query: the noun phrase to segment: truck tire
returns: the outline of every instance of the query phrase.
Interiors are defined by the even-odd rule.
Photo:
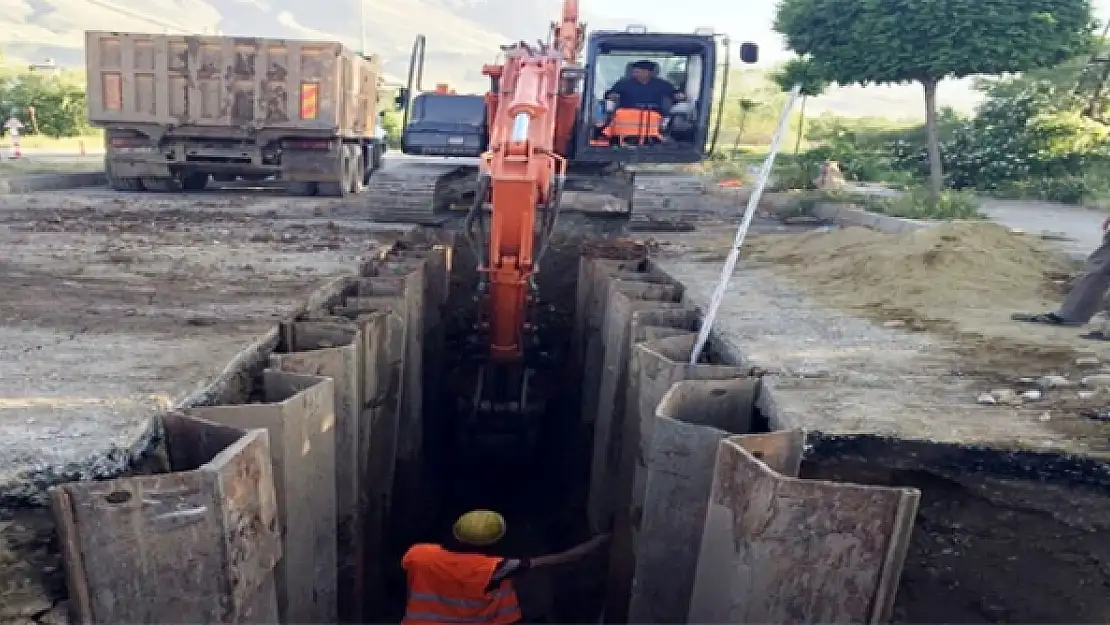
[[[286,184],[287,193],[294,196],[305,197],[309,197],[317,195],[318,189],[317,183],[313,182],[290,182]]]
[[[113,190],[127,192],[139,192],[144,190],[142,179],[135,177],[116,177],[113,173],[110,161],[105,158],[105,169],[108,186]]]
[[[362,193],[366,187],[365,178],[366,180],[366,168],[363,156],[360,154],[355,160],[349,176],[349,190],[352,195],[357,195]]]
[[[127,192],[137,192],[144,191],[145,187],[141,178],[136,178],[132,177],[124,178],[115,177],[108,174],[108,184],[110,188],[116,191]]]
[[[197,173],[188,173],[183,175],[180,182],[182,190],[194,192],[203,190],[207,187],[210,175],[206,173]]]
[[[372,166],[371,171],[376,171],[382,167],[384,155],[386,151],[386,147],[385,144],[380,143],[374,145],[372,151]]]
[[[341,160],[340,180],[337,182],[321,182],[317,183],[317,195],[325,197],[344,197],[348,195],[352,186],[351,180],[354,168],[353,159],[348,155]]]
[[[147,191],[163,193],[167,193],[179,191],[180,187],[177,181],[172,178],[142,178],[141,183]]]

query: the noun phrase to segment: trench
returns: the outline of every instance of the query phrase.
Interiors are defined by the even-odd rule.
[[[698,367],[674,366],[697,323],[697,312],[682,304],[682,284],[652,269],[637,246],[593,239],[582,224],[571,223],[553,246],[540,277],[540,389],[547,394],[535,452],[511,461],[473,456],[457,445],[468,377],[483,346],[473,329],[479,318],[473,257],[453,236],[434,235],[400,247],[393,257],[366,264],[355,284],[318,296],[296,323],[286,323],[240,359],[204,400],[183,412],[206,422],[170,420],[131,472],[108,484],[76,483],[68,491],[72,511],[97,501],[97,514],[58,516],[61,536],[15,513],[30,537],[5,536],[12,551],[50,552],[50,572],[40,575],[54,605],[62,597],[100,622],[183,622],[180,605],[153,617],[150,606],[175,606],[170,593],[191,592],[175,581],[183,559],[217,579],[227,575],[225,560],[195,556],[232,535],[226,520],[212,519],[185,539],[179,529],[127,521],[137,503],[119,492],[158,492],[158,475],[202,473],[249,428],[269,427],[271,449],[285,444],[273,422],[328,420],[295,402],[320,389],[317,375],[333,377],[332,393],[357,399],[335,403],[333,445],[288,446],[273,475],[285,530],[283,556],[267,560],[262,537],[239,538],[247,561],[234,572],[255,589],[227,596],[224,586],[198,584],[190,590],[245,609],[238,622],[265,622],[281,614],[286,622],[399,622],[407,595],[400,557],[414,542],[449,542],[453,519],[468,509],[491,508],[505,515],[510,530],[493,555],[535,556],[567,549],[601,529],[615,532],[611,546],[578,564],[524,577],[518,586],[528,622],[784,622],[784,611],[809,610],[809,622],[868,621],[853,605],[889,604],[883,619],[899,622],[1107,622],[1110,618],[1110,547],[1101,537],[1110,526],[1106,468],[1082,460],[866,438],[828,439],[817,433],[790,441],[811,491],[773,512],[800,524],[773,537],[791,547],[754,557],[730,546],[736,535],[709,527],[714,510],[740,514],[755,489],[732,489],[725,476],[751,469],[744,458],[790,465],[757,437],[785,435],[760,386],[760,373],[737,363],[743,359],[713,342]],[[891,510],[904,504],[899,487],[921,491],[909,527],[897,528],[894,514],[852,505],[856,484],[886,487]],[[824,578],[802,574],[814,570],[824,520],[837,533],[856,537],[867,559],[816,563]],[[757,593],[746,596],[755,607],[714,621],[714,609],[737,603],[736,589],[712,583],[754,563]],[[726,462],[712,459],[730,435],[756,434],[755,444]],[[87,566],[64,582],[58,552],[119,566]],[[441,276],[426,259],[434,242],[451,248]],[[228,490],[207,493],[204,478],[189,502],[228,501]],[[126,564],[133,556],[150,581],[137,591]],[[232,489],[245,510],[268,505]],[[896,534],[905,543],[901,556],[884,549]],[[112,605],[96,603],[97,591],[116,591]],[[55,609],[20,616],[44,624]],[[770,488],[788,489],[786,481],[762,475]],[[353,327],[374,341],[353,342]],[[786,584],[787,577],[806,577],[808,585]],[[321,557],[320,542],[332,544],[330,556]],[[194,617],[209,609],[196,600]],[[821,591],[834,599],[813,603]]]

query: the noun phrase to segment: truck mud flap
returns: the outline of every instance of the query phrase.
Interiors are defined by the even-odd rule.
[[[719,442],[687,622],[710,623],[889,623],[920,495],[916,489],[869,486],[797,478],[805,443],[805,432],[796,430],[728,437]]]
[[[272,474],[270,439],[266,431],[240,429],[190,417],[173,415],[162,418],[171,472],[96,482],[67,483],[50,490],[66,568],[72,621],[80,623],[271,623],[279,621],[275,569],[282,555],[277,502]]]

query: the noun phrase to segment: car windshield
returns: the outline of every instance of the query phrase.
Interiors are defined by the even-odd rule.
[[[423,95],[417,97],[414,103],[412,121],[419,122],[441,122],[472,125],[482,125],[485,120],[485,102],[483,96],[459,96]]]

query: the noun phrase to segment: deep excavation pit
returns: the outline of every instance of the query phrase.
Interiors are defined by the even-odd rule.
[[[778,429],[773,401],[759,383],[762,375],[714,341],[699,365],[684,364],[700,314],[683,302],[683,285],[653,268],[641,246],[627,241],[587,240],[598,230],[567,219],[540,272],[538,389],[549,396],[535,453],[508,465],[459,455],[457,424],[464,420],[467,375],[485,345],[473,329],[479,318],[473,256],[450,236],[434,234],[363,265],[360,277],[319,294],[295,322],[285,323],[232,364],[201,404],[170,417],[128,478],[71,484],[54,493],[60,540],[39,512],[5,509],[7,555],[42,563],[52,570],[35,572],[50,604],[67,597],[69,608],[94,622],[272,622],[278,613],[287,622],[397,622],[404,610],[405,590],[399,557],[413,541],[445,541],[455,516],[472,508],[493,508],[508,517],[505,555],[537,555],[567,548],[600,529],[614,531],[611,547],[577,566],[530,576],[520,584],[527,621],[631,622],[1109,622],[1110,548],[1102,538],[1110,523],[1105,467],[1073,459],[871,439],[831,439]],[[57,622],[57,609],[44,609],[1,622]],[[268,428],[273,491],[259,436],[243,430]],[[68,592],[61,581],[57,551],[68,553]]]

